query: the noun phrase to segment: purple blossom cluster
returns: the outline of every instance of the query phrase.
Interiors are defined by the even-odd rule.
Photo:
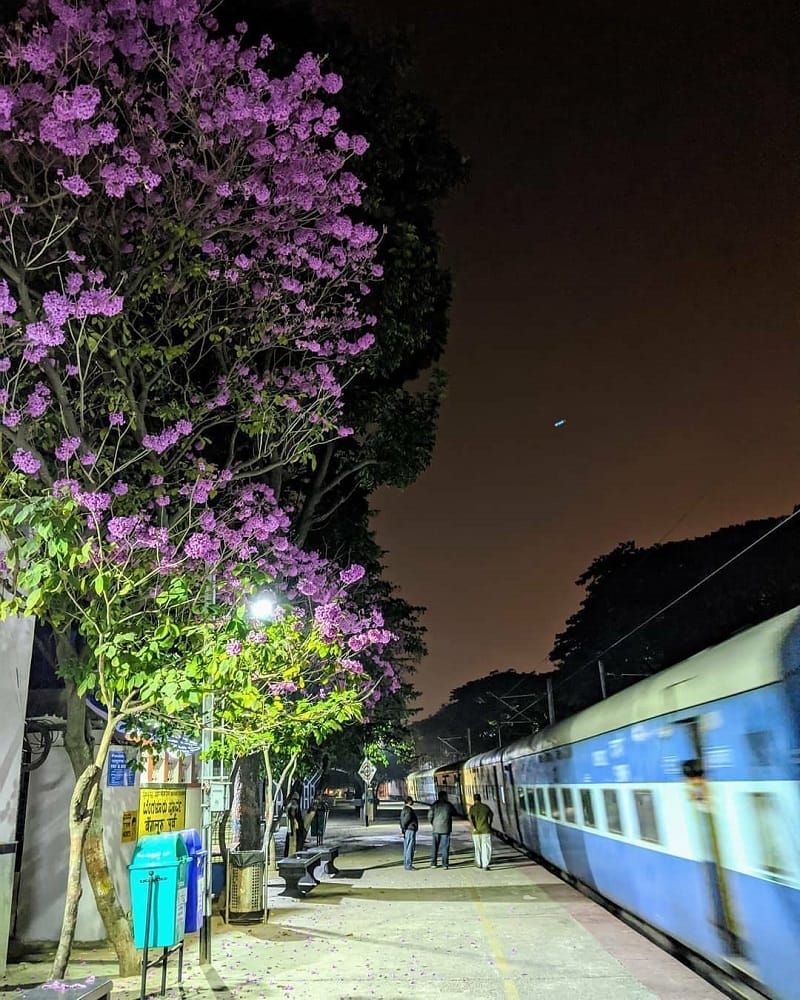
[[[193,428],[191,422],[182,418],[172,427],[165,428],[158,434],[145,435],[142,440],[143,447],[156,453],[161,454],[178,442],[181,438],[191,434]]]
[[[30,453],[22,449],[17,449],[13,454],[12,459],[14,466],[21,471],[30,475],[36,475],[40,468],[41,462]]]
[[[217,578],[217,601],[231,608],[244,606],[254,572],[272,581],[272,589],[280,596],[281,614],[290,614],[298,630],[313,626],[331,647],[331,659],[326,668],[332,683],[363,684],[364,697],[373,697],[375,686],[391,689],[399,681],[381,654],[396,640],[377,609],[363,609],[353,598],[352,588],[364,577],[364,568],[356,564],[342,568],[316,554],[300,550],[289,541],[290,517],[277,505],[273,491],[260,483],[240,488],[218,474],[213,481],[217,503],[196,518],[181,518],[170,524],[159,524],[153,509],[122,514],[129,501],[112,490],[86,490],[76,479],[58,479],[52,488],[58,494],[72,499],[85,514],[88,536],[103,539],[104,558],[129,569],[135,565],[152,568],[166,576],[181,575],[205,579],[211,569]],[[249,647],[261,647],[267,639],[263,629],[253,627],[244,639],[230,639],[225,646],[227,656],[238,657]],[[40,466],[34,456],[19,449],[12,460],[17,468],[34,476]],[[62,441],[65,455],[79,446],[77,439]],[[286,695],[294,692],[296,687],[289,684],[272,693]],[[375,663],[383,673],[382,679],[373,677]]]
[[[136,237],[161,233],[162,221],[181,205],[217,281],[226,285],[222,295],[236,294],[253,330],[260,312],[274,317],[262,347],[274,339],[293,351],[291,382],[281,394],[285,415],[302,414],[315,425],[318,439],[341,428],[341,370],[371,346],[372,336],[363,330],[375,319],[360,312],[359,299],[368,289],[364,278],[380,275],[372,260],[378,234],[350,215],[360,205],[362,185],[346,164],[367,150],[367,140],[340,130],[338,113],[325,99],[342,88],[341,78],[321,70],[319,60],[306,54],[286,77],[271,76],[265,63],[273,44],[267,39],[249,49],[237,38],[214,37],[214,23],[197,0],[182,1],[179,14],[168,0],[80,0],[75,4],[31,0],[16,23],[0,30],[0,52],[5,68],[0,93],[0,154],[22,174],[42,172],[43,193],[53,174],[69,198],[58,205],[59,221],[70,238],[61,258],[53,247],[52,288],[42,296],[42,317],[26,321],[16,340],[18,365],[54,367],[65,379],[80,376],[84,366],[74,355],[80,324],[94,317],[114,318],[124,309],[125,282],[109,281],[86,264],[105,243],[109,209],[124,201],[123,254],[136,254]],[[221,409],[256,426],[273,405],[281,377],[264,369],[259,392],[248,378],[234,376],[198,408],[211,421]],[[33,234],[51,232],[48,198],[40,198],[36,209],[12,189],[0,193],[0,241],[20,214]],[[19,298],[5,279],[0,284],[0,325],[14,327]],[[174,424],[148,435],[146,446],[159,455],[177,444]],[[22,407],[9,391],[10,423]],[[326,365],[304,364],[312,354]],[[72,272],[62,268],[64,258],[77,266]],[[39,261],[37,281],[48,275]],[[186,417],[198,423],[201,412]]]
[[[378,233],[358,220],[363,185],[348,167],[369,148],[366,138],[345,132],[329,99],[343,84],[309,53],[284,77],[268,72],[269,38],[247,48],[240,37],[218,38],[213,19],[198,0],[28,0],[17,21],[0,29],[0,257],[6,257],[21,226],[38,256],[8,268],[0,284],[0,432],[10,444],[8,465],[31,478],[29,486],[72,498],[86,518],[87,536],[98,537],[118,565],[152,565],[160,574],[216,575],[219,599],[236,606],[256,573],[272,581],[301,628],[315,628],[340,654],[342,684],[363,676],[365,697],[377,697],[368,664],[379,664],[388,686],[399,682],[383,656],[394,640],[377,611],[362,609],[353,595],[365,573],[361,566],[340,567],[317,554],[300,551],[290,540],[290,516],[266,485],[237,486],[233,469],[220,470],[201,458],[212,427],[233,425],[264,440],[267,453],[293,450],[289,429],[308,442],[353,433],[343,422],[342,384],[357,371],[374,340],[374,317],[364,314],[363,299],[381,269],[373,262]],[[136,340],[155,317],[152,299],[140,295],[139,277],[157,255],[164,256],[162,302],[200,301],[199,312],[226,316],[229,331],[218,349],[237,359],[214,384],[173,401],[169,391],[185,388],[184,370],[156,354],[143,384],[131,389],[131,370],[120,364],[119,333]],[[181,246],[183,269],[168,260],[176,230],[194,234]],[[161,391],[161,409],[139,414],[134,403]],[[254,629],[246,643],[264,644],[264,632]],[[234,644],[226,652],[236,658],[243,650]],[[24,175],[28,193],[13,185]]]

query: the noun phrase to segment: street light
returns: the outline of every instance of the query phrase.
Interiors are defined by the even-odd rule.
[[[268,592],[258,592],[249,599],[247,606],[249,615],[255,622],[265,622],[271,620],[274,616],[277,605],[274,595]]]

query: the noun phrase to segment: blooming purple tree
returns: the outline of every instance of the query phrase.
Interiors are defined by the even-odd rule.
[[[140,730],[155,750],[177,731],[198,731],[203,694],[215,693],[224,738],[215,751],[230,758],[259,751],[270,768],[275,749],[293,765],[309,741],[318,741],[347,723],[362,720],[384,690],[397,690],[399,681],[384,654],[394,639],[377,610],[360,608],[356,593],[363,570],[356,565],[343,570],[313,554],[297,550],[286,537],[290,519],[276,506],[270,487],[217,484],[216,502],[199,511],[186,508],[165,525],[157,514],[117,515],[99,493],[84,493],[74,480],[62,480],[51,492],[31,492],[29,478],[20,472],[8,474],[4,484],[18,494],[16,499],[0,502],[0,527],[11,540],[5,551],[4,585],[19,597],[4,600],[4,612],[32,609],[47,615],[60,641],[60,672],[72,694],[67,739],[77,778],[69,810],[70,858],[64,925],[53,974],[63,977],[77,919],[82,857],[91,876],[101,882],[96,898],[123,964],[136,962],[125,917],[117,904],[103,851],[99,780],[115,728],[124,720],[129,731]],[[107,717],[98,747],[85,744],[81,706],[88,691],[106,707]],[[281,600],[274,622],[261,626],[253,620],[248,598],[267,584]],[[80,647],[66,642],[67,630],[78,630]]]
[[[291,605],[278,604],[268,622],[254,622],[249,607],[241,606],[235,615],[226,614],[222,620],[209,616],[203,623],[204,640],[186,668],[205,670],[210,657],[215,662],[215,726],[219,731],[212,750],[215,756],[242,764],[261,763],[271,793],[266,800],[266,838],[269,845],[278,798],[286,801],[300,756],[349,724],[367,722],[382,693],[398,691],[401,681],[386,656],[395,652],[396,636],[386,628],[379,610],[364,610],[356,598],[364,568],[355,565],[341,571],[312,554],[300,553],[290,569],[293,574],[301,564],[300,579],[282,590],[291,596]],[[261,835],[248,848],[259,848]]]
[[[354,616],[333,566],[291,548],[287,517],[267,485],[271,471],[310,460],[312,446],[344,434],[341,393],[373,339],[361,302],[379,269],[371,264],[376,234],[356,219],[361,187],[348,162],[366,149],[365,139],[343,133],[326,98],[342,84],[309,54],[284,78],[268,74],[269,39],[247,49],[238,37],[217,38],[213,19],[195,0],[51,0],[27,5],[0,35],[0,467],[3,478],[0,530],[6,539],[3,613],[23,610],[52,623],[69,702],[67,746],[77,778],[70,808],[70,872],[64,927],[53,975],[63,975],[74,931],[82,853],[106,927],[126,975],[138,965],[127,923],[110,886],[102,843],[99,778],[114,726],[123,717],[185,713],[224,678],[229,694],[236,675],[248,697],[277,698],[274,684],[296,684],[314,703],[295,720],[311,734],[328,697],[340,691],[350,719],[379,694],[380,684],[358,672],[358,654],[380,653],[391,637],[369,613]],[[201,654],[210,616],[218,636],[242,622],[236,608],[262,580],[306,602],[281,620],[309,642],[282,647],[302,679],[302,648],[314,681],[275,677],[276,653],[267,672],[225,671],[258,658],[249,631]],[[84,695],[91,690],[108,709],[108,724],[97,749],[84,739]]]

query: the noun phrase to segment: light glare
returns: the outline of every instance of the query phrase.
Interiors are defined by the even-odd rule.
[[[265,621],[269,620],[273,617],[275,609],[275,602],[273,598],[267,595],[256,595],[249,603],[249,610],[252,618],[259,621]]]

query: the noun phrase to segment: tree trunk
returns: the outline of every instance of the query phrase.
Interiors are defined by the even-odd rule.
[[[294,528],[294,541],[299,547],[303,547],[308,537],[317,508],[323,496],[323,486],[329,470],[335,447],[334,442],[329,442],[322,450],[322,454],[318,461],[314,476],[298,514]]]
[[[233,800],[235,790],[237,786],[238,776],[241,758],[237,757],[235,761],[231,772],[228,807],[221,815],[218,826],[219,851],[227,870],[228,853],[227,838],[227,827],[234,803]]]
[[[134,945],[130,923],[120,904],[110,875],[103,837],[102,796],[98,795],[84,845],[84,860],[96,903],[108,937],[114,948],[119,962],[119,975],[124,977],[137,975],[141,969],[141,957]]]
[[[115,949],[119,962],[121,976],[135,975],[139,971],[140,961],[133,943],[131,927],[119,903],[109,870],[103,843],[101,777],[110,746],[116,721],[110,712],[96,754],[91,735],[87,728],[85,699],[78,694],[74,684],[66,680],[67,700],[67,722],[65,745],[76,779],[69,809],[70,848],[66,898],[60,938],[51,974],[54,979],[64,979],[74,938],[81,894],[81,868],[85,856],[87,872],[98,909],[108,937]],[[59,653],[72,651],[63,649],[59,640]]]
[[[271,754],[269,748],[264,748],[263,755],[266,776],[265,789],[265,826],[264,847],[267,866],[268,871],[273,872],[277,871],[277,858],[275,840],[276,814],[275,801],[276,793],[273,787],[273,778]],[[268,893],[268,881],[264,893]],[[268,898],[264,902],[268,909]]]
[[[239,770],[239,818],[240,826],[239,849],[243,851],[257,850],[261,849],[263,840],[261,825],[261,813],[258,793],[261,774],[262,754],[257,752],[241,759]]]
[[[92,779],[92,773],[88,772],[77,782],[70,801],[69,816],[69,854],[66,897],[60,937],[51,972],[51,978],[60,980],[65,976],[74,938],[80,900],[82,893],[81,880],[83,844],[88,824],[85,819],[81,819],[82,809],[81,804],[86,786]]]

